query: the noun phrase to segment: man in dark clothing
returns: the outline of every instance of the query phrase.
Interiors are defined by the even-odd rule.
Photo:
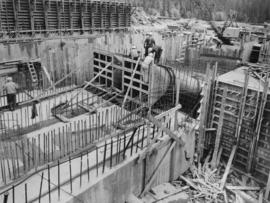
[[[157,46],[156,44],[153,48],[152,53],[154,53],[155,59],[154,57],[155,63],[156,64],[158,64],[160,60],[163,50],[161,47],[162,46]]]
[[[15,110],[16,102],[16,94],[18,87],[18,85],[17,84],[13,82],[11,77],[8,77],[7,80],[6,84],[4,86],[4,90],[6,93],[7,97],[7,101],[9,108],[11,111]]]
[[[144,43],[145,53],[145,58],[147,56],[149,51],[148,52],[149,48],[153,48],[155,44],[155,41],[152,36],[152,33],[148,33]]]

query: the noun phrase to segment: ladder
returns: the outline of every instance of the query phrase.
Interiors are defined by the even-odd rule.
[[[33,62],[28,62],[27,65],[31,76],[32,84],[34,87],[38,85],[38,78],[36,70],[34,65]]]

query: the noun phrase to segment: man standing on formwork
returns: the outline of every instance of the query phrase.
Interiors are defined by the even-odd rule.
[[[130,56],[132,59],[137,61],[139,57],[139,53],[136,46],[134,45],[133,44],[130,54]]]
[[[149,51],[150,47],[152,49],[155,45],[155,41],[152,36],[152,33],[147,33],[146,37],[147,36],[144,42],[145,54],[145,58],[148,54],[148,52],[149,54],[151,50]]]
[[[7,97],[7,101],[9,108],[10,111],[14,111],[15,110],[16,102],[16,95],[18,87],[18,85],[17,84],[13,82],[11,77],[9,77],[5,80],[7,81],[3,88],[6,93]]]
[[[149,53],[147,57],[146,55],[146,57],[142,63],[142,67],[143,81],[146,83],[150,82],[149,81],[149,71],[153,65],[154,63],[154,55],[153,53]]]

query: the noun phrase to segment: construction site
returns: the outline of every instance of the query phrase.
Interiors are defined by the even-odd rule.
[[[206,0],[191,0],[187,3],[175,4],[176,9],[167,5],[168,0],[158,4],[175,14],[178,7],[180,12],[188,13],[185,17],[169,16],[164,11],[159,15],[153,15],[152,1],[133,0],[0,0],[0,195],[0,203],[26,203],[30,202],[47,203],[206,203],[270,203],[270,23],[256,23],[238,22],[235,12],[227,13],[225,20],[216,20],[214,6]],[[202,19],[194,17],[193,13],[204,15]]]

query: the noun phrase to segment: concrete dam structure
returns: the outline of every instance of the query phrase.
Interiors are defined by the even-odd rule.
[[[203,17],[217,16],[214,12],[208,16],[213,7],[203,0],[184,1],[158,0],[151,1],[127,0],[1,0],[0,6],[0,203],[154,203],[158,202],[171,203],[247,203],[251,202],[268,203],[270,199],[269,131],[270,115],[269,85],[270,81],[269,28],[267,24],[263,26],[233,23],[234,15],[224,22],[211,23],[198,19],[172,18],[167,16],[187,14],[192,15],[188,9],[199,6],[195,11],[206,9],[208,14]],[[145,58],[151,47],[155,52],[155,62],[147,68]],[[156,5],[147,9],[147,5]],[[160,14],[158,8],[163,8]]]

